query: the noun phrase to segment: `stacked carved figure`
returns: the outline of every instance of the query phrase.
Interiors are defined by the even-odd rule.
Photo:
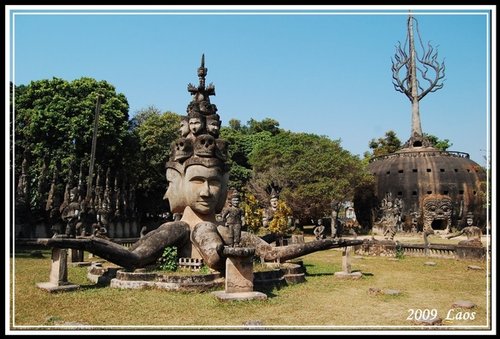
[[[225,204],[228,191],[229,169],[227,162],[228,143],[218,138],[221,123],[216,106],[210,102],[210,96],[215,94],[215,87],[211,84],[205,87],[205,77],[207,73],[202,55],[201,65],[198,69],[199,86],[188,84],[188,91],[192,94],[192,99],[187,108],[187,116],[182,117],[179,132],[181,136],[170,145],[170,154],[166,166],[166,176],[168,187],[165,196],[168,200],[171,212],[183,216],[178,220],[165,223],[146,234],[130,247],[126,248],[109,239],[93,236],[81,238],[61,238],[39,239],[39,243],[52,247],[81,249],[86,250],[120,266],[130,269],[143,267],[155,263],[167,246],[176,246],[180,257],[202,258],[205,264],[216,271],[223,272],[225,267],[224,247],[234,245],[234,237],[230,232],[230,228],[217,224],[215,215],[221,212]],[[242,232],[238,243],[242,247],[254,248],[256,257],[269,261],[279,260],[284,261],[317,251],[337,247],[352,245],[348,240],[323,239],[300,244],[285,246],[273,246],[259,237],[247,232]]]

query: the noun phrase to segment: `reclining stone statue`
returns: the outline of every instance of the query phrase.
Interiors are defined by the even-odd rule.
[[[128,269],[141,268],[155,263],[162,254],[165,247],[176,246],[180,257],[202,258],[205,264],[215,270],[223,272],[225,267],[224,246],[232,246],[232,240],[228,232],[228,227],[217,225],[215,216],[223,209],[228,190],[229,168],[226,163],[228,143],[207,132],[206,127],[191,129],[188,135],[182,136],[172,143],[170,156],[166,164],[166,176],[168,183],[166,195],[173,214],[183,214],[181,219],[164,223],[146,234],[130,247],[126,248],[108,239],[92,236],[77,238],[61,238],[39,239],[38,242],[49,247],[82,249],[95,254],[104,259]],[[255,256],[268,261],[280,260],[284,261],[317,251],[361,243],[361,241],[325,239],[287,246],[275,247],[253,234],[241,231],[240,246],[255,248]],[[193,99],[188,106],[188,117],[194,117],[201,122],[200,126],[207,126],[204,120],[218,118],[216,106],[210,103],[209,96],[215,94],[213,85],[205,86],[205,77],[207,70],[204,66],[204,56],[198,72],[200,83],[199,87],[188,84],[188,91],[192,93]]]
[[[470,215],[468,215],[466,220],[467,226],[462,229],[461,230],[446,237],[447,238],[449,239],[464,235],[466,236],[468,240],[477,239],[481,240],[482,235],[482,231],[479,227],[475,226],[473,226],[473,217]]]

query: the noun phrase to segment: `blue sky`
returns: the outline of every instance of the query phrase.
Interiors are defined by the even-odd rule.
[[[208,70],[207,83],[214,82],[217,96],[211,97],[225,126],[230,119],[239,119],[243,124],[252,119],[272,118],[280,122],[280,127],[291,131],[313,133],[341,140],[342,148],[360,156],[369,149],[368,144],[371,139],[381,137],[391,128],[404,143],[409,137],[411,128],[411,106],[407,97],[395,90],[392,84],[391,63],[396,44],[405,40],[408,7],[305,7],[298,9],[294,7],[253,7],[247,11],[206,6],[175,10],[171,7],[99,7],[46,7],[12,7],[10,14],[10,79],[17,85],[58,77],[69,81],[83,77],[106,80],[127,97],[131,114],[153,105],[161,110],[184,114],[190,98],[187,88],[188,83],[198,84],[197,72],[203,52]],[[420,102],[422,131],[453,142],[451,150],[469,153],[473,160],[484,166],[486,162],[490,108],[487,104],[491,94],[489,55],[491,51],[488,6],[449,7],[413,7],[423,42],[430,42],[439,52],[438,60],[445,60],[446,78],[443,89],[428,95]]]

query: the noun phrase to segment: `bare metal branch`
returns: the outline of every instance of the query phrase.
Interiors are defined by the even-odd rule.
[[[409,73],[407,70],[405,77],[401,80],[400,75],[401,70],[404,66],[408,70],[410,59],[406,52],[401,48],[401,44],[399,41],[396,47],[396,53],[393,60],[391,57],[392,65],[393,83],[395,90],[399,92],[404,93],[411,101],[411,88],[409,80]]]
[[[416,57],[417,61],[421,64],[416,66],[420,79],[416,79],[419,94],[415,97],[419,101],[429,93],[434,92],[444,87],[445,68],[444,61],[440,63],[438,60],[438,51],[428,42],[426,47],[422,42],[418,28],[418,23],[416,19],[412,18],[417,24],[417,32],[420,43],[422,57]],[[394,59],[391,59],[392,63],[392,71],[393,85],[396,91],[403,93],[412,101],[412,85],[410,72],[411,60],[409,55],[412,51],[406,51],[406,42],[404,47],[398,42]],[[402,78],[403,67],[406,67],[406,72]]]
[[[420,73],[422,78],[428,82],[428,86],[427,89],[421,91],[418,97],[419,101],[429,93],[434,92],[440,89],[444,86],[443,82],[444,80],[445,72],[444,59],[441,64],[437,59],[438,55],[438,51],[433,48],[430,42],[427,44],[428,48],[426,52],[424,49],[424,57],[416,59],[423,65],[424,69],[423,70],[419,68]],[[429,71],[433,72],[434,76],[428,74]]]

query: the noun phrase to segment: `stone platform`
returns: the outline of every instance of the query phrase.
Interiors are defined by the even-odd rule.
[[[224,279],[219,272],[215,272],[208,274],[202,274],[194,272],[191,274],[187,273],[183,274],[169,273],[165,273],[157,271],[136,270],[131,272],[122,269],[116,272],[116,277],[110,280],[110,287],[114,288],[129,289],[154,288],[177,291],[191,291],[200,292],[207,291],[214,288],[220,287],[224,285]]]
[[[236,301],[259,300],[265,300],[267,299],[267,295],[261,292],[256,291],[244,292],[232,292],[228,293],[224,291],[215,291],[211,293],[218,299],[222,301]]]

